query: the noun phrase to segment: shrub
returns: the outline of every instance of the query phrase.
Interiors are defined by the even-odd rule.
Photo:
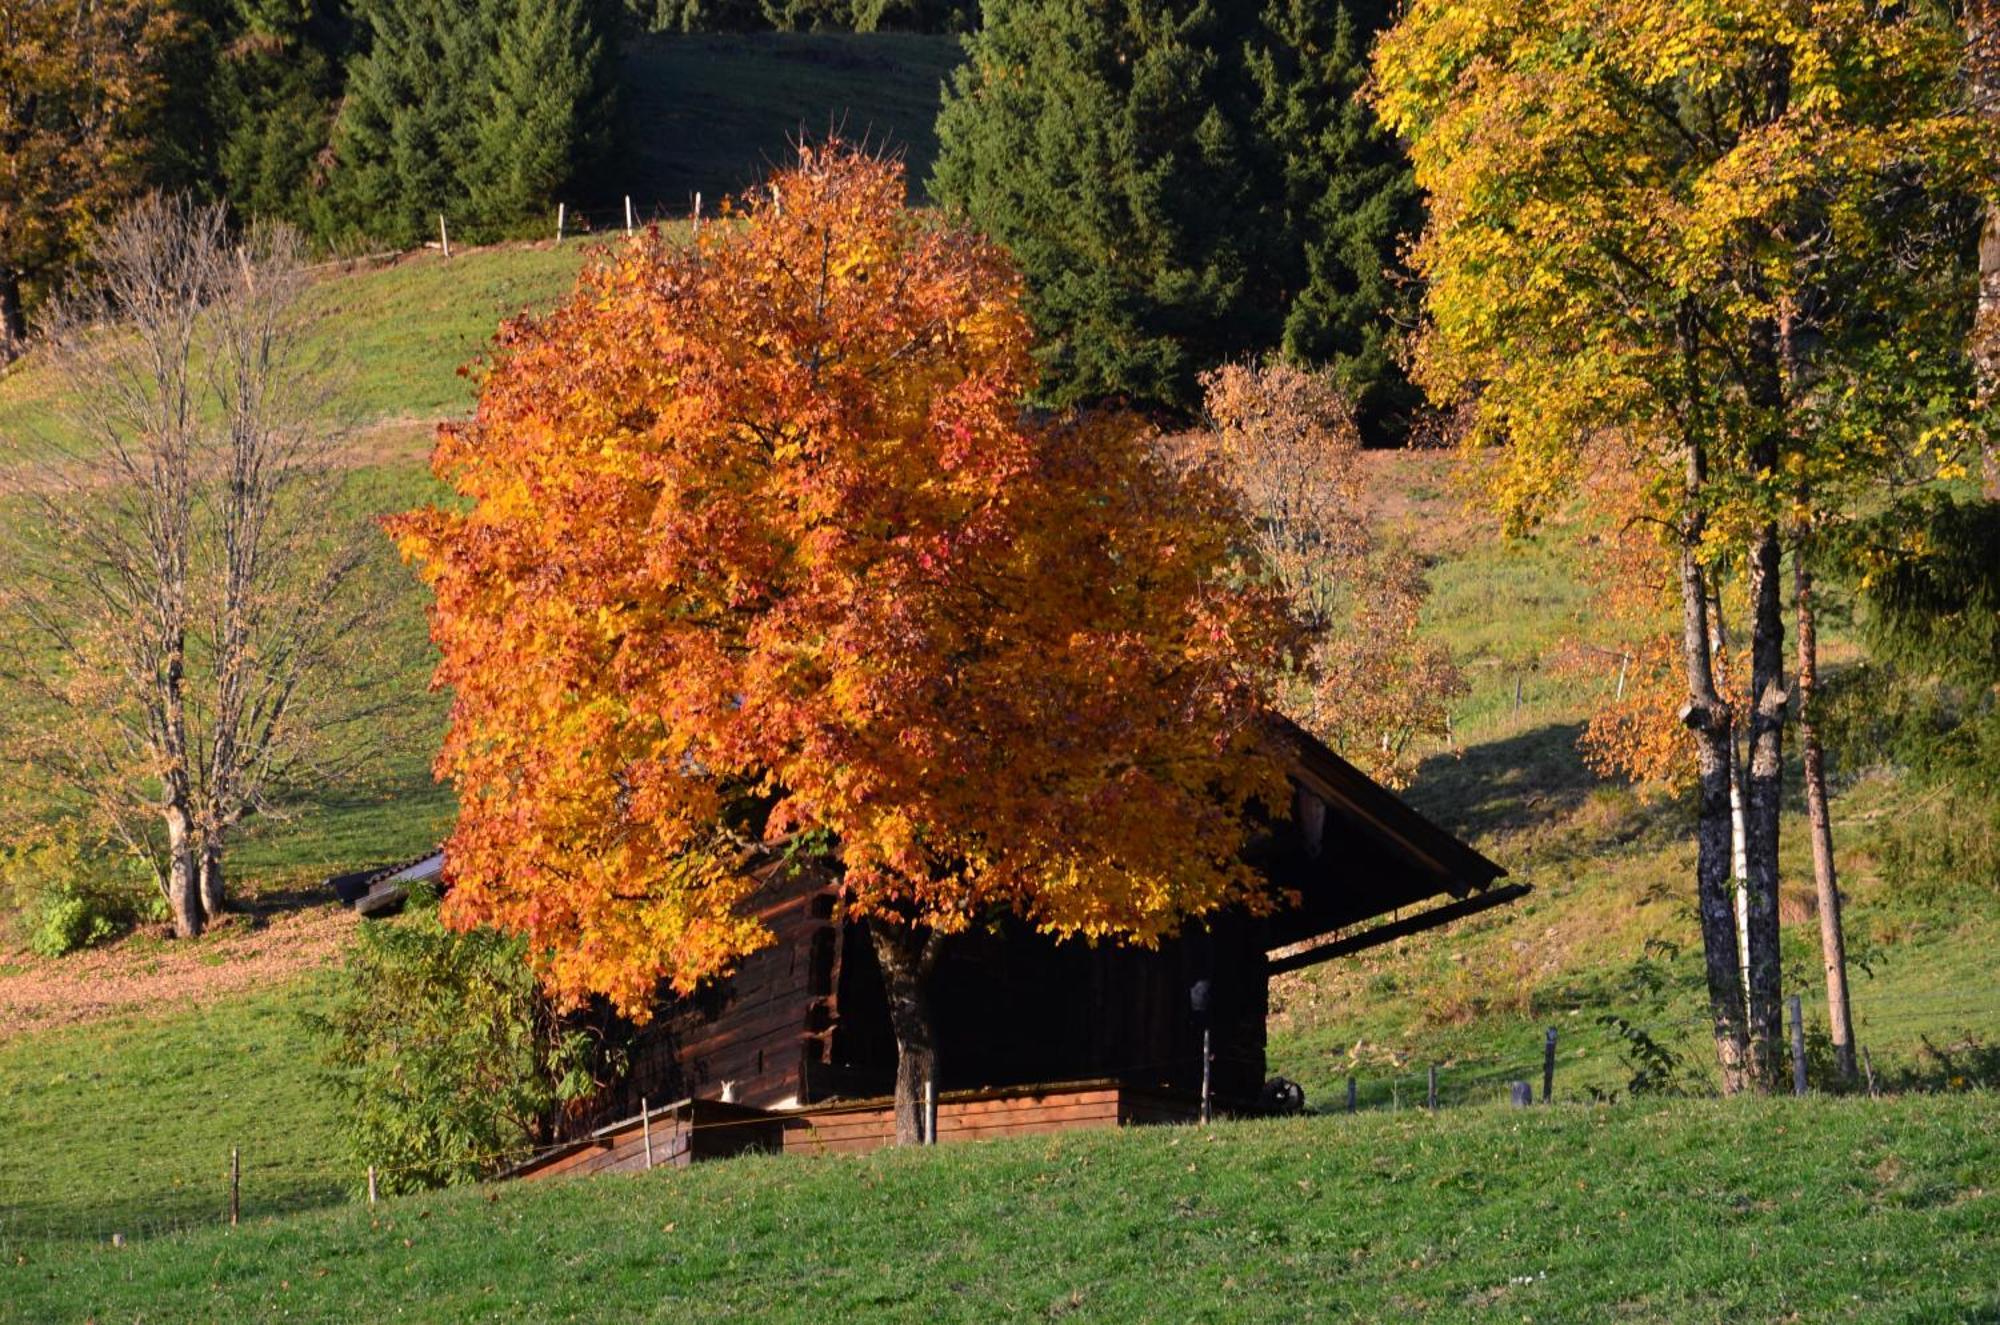
[[[490,1177],[549,1138],[562,1105],[590,1098],[620,1065],[592,1036],[563,1022],[543,996],[525,960],[524,941],[483,928],[459,933],[443,927],[435,906],[420,901],[400,920],[365,926],[347,960],[342,988],[325,1014],[309,1018],[322,1039],[332,1080],[348,1099],[348,1131],[359,1165],[375,1165],[386,1191],[409,1191]]]
[[[107,939],[116,932],[116,926],[111,918],[97,909],[90,897],[76,893],[56,892],[43,897],[30,923],[28,946],[35,954],[46,957],[59,957]]]
[[[18,934],[33,953],[46,957],[58,957],[105,941],[139,923],[160,917],[162,900],[140,870],[110,851],[70,834],[58,833],[43,841],[16,846],[0,854],[0,880],[4,880],[4,895],[15,913]]]

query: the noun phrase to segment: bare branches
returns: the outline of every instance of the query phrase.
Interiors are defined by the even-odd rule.
[[[181,933],[192,934],[224,906],[221,851],[231,829],[314,774],[339,767],[355,749],[333,735],[385,700],[347,674],[362,662],[385,607],[387,578],[368,574],[388,550],[364,518],[342,514],[329,413],[332,377],[326,353],[313,350],[302,297],[308,285],[298,236],[279,226],[231,236],[222,209],[152,196],[107,230],[96,254],[100,281],[49,317],[46,338],[69,412],[61,435],[17,441],[14,492],[21,509],[0,544],[0,623],[6,627],[0,682],[11,694],[0,736],[106,836],[151,857]]]

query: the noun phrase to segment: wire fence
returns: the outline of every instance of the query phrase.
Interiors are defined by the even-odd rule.
[[[1530,1035],[1525,1028],[1474,1061],[1440,1056],[1439,1061],[1358,1062],[1312,1073],[1319,1092],[1306,1109],[1334,1126],[1343,1114],[1388,1110],[1488,1108],[1528,1100],[1578,1103],[1631,1094],[1634,1071],[1653,1071],[1650,1088],[1664,1095],[1713,1093],[1711,1023],[1699,1014],[1664,1012],[1641,1018],[1579,1010]],[[253,1137],[219,1138],[213,1163],[197,1167],[138,1164],[113,1172],[80,1173],[58,1187],[23,1188],[0,1174],[0,1260],[26,1257],[38,1243],[134,1241],[230,1223],[230,1218],[250,1222],[368,1203],[372,1168],[349,1154],[265,1159]],[[1996,1042],[1996,1009],[1959,996],[1943,994],[1931,999],[1905,999],[1886,1011],[1859,1010],[1855,1038],[1866,1055],[1867,1078],[1848,1085],[1834,1073],[1822,1017],[1802,1018],[1796,1039],[1787,1023],[1787,1051],[1805,1057],[1811,1093],[1896,1094],[1990,1090],[2000,1088],[2000,1042]],[[492,1173],[573,1148],[572,1139],[546,1145],[513,1147],[482,1158]],[[429,1165],[372,1165],[373,1184],[385,1192],[429,1170]],[[1189,1063],[1131,1065],[1132,1078],[1174,1073],[1187,1078]],[[768,1116],[703,1122],[702,1129],[770,1125]],[[1648,1047],[1660,1048],[1684,1070],[1678,1080]],[[672,1113],[670,1105],[648,1110],[655,1120]],[[1218,1052],[1218,1065],[1236,1060]]]

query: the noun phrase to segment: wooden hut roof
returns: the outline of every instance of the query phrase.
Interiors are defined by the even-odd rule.
[[[1274,714],[1268,718],[1268,739],[1284,761],[1295,788],[1294,831],[1272,838],[1258,860],[1276,886],[1296,896],[1296,902],[1273,920],[1273,971],[1288,970],[1419,931],[1516,899],[1531,890],[1523,884],[1498,884],[1508,871],[1415,810],[1291,721]],[[1387,923],[1362,931],[1356,927],[1388,917]]]

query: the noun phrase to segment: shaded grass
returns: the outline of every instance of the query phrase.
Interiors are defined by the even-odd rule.
[[[654,1174],[479,1188],[167,1238],[132,1247],[26,1248],[0,1265],[0,1310],[22,1320],[220,1319],[506,1321],[736,1319],[779,1320],[1283,1320],[1337,1319],[1710,1321],[1832,1319],[1947,1321],[2000,1319],[1999,1133],[1991,1096],[1875,1102],[1772,1102],[1393,1115],[1070,1135],[820,1160],[752,1158]]]
[[[786,163],[800,134],[816,140],[835,130],[850,141],[884,147],[905,157],[913,195],[920,198],[936,151],[935,125],[942,83],[963,57],[957,37],[896,33],[762,33],[721,35],[657,34],[630,42],[623,56],[619,161],[604,176],[592,215],[601,229],[622,224],[622,195],[628,193],[670,216],[685,217],[698,190],[711,216],[722,198],[758,183],[773,163]]]

